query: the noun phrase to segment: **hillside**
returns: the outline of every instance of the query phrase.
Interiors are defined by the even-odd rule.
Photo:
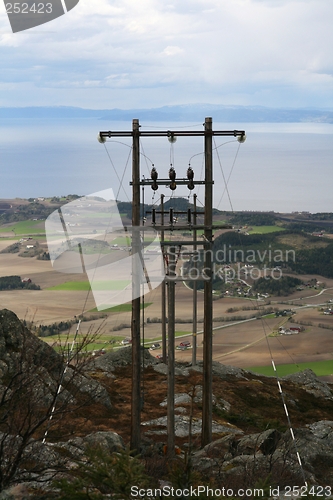
[[[93,118],[102,120],[115,121],[132,120],[133,116],[140,116],[142,120],[164,121],[171,122],[202,120],[202,116],[214,116],[214,120],[218,122],[265,123],[291,123],[295,122],[302,123],[306,122],[327,123],[333,123],[333,111],[329,109],[281,108],[275,108],[260,106],[245,106],[201,103],[201,104],[174,105],[145,109],[119,109],[115,108],[110,110],[86,109],[75,107],[62,106],[46,107],[0,107],[0,119],[16,118],[35,119],[71,119],[75,118],[86,119]]]
[[[221,212],[214,209],[213,213],[214,223],[221,223],[221,217],[224,223],[233,225],[234,230],[215,234],[214,250],[215,255],[224,255],[223,263],[237,262],[242,260],[239,256],[243,256],[243,263],[270,266],[280,266],[298,274],[316,274],[329,278],[333,278],[333,240],[329,237],[333,230],[333,213],[303,214],[276,214],[272,212]],[[0,234],[16,236],[26,234],[44,234],[44,221],[50,214],[61,206],[77,198],[79,195],[67,195],[65,198],[55,197],[50,199],[12,200],[3,201],[0,205]],[[187,199],[177,198],[164,204],[167,212],[171,207],[176,211],[186,212],[191,206]],[[132,215],[132,203],[118,201],[118,210],[125,225],[130,224]],[[151,205],[143,205],[142,212],[147,219],[146,224],[151,225]],[[181,218],[185,222],[188,218],[183,214]],[[238,258],[228,258],[231,256],[238,255]],[[161,208],[156,206],[157,211]]]
[[[234,232],[228,232],[221,235],[216,238],[214,244],[214,250],[216,257],[216,261],[219,262],[219,256],[223,255],[223,262],[230,263],[241,261],[251,265],[256,264],[260,266],[266,265],[268,267],[281,266],[299,274],[318,274],[328,278],[333,277],[333,244],[332,240],[324,235],[315,236],[309,232],[291,229],[287,226],[283,232],[278,231],[274,232],[258,234],[248,234],[248,229],[240,233]]]
[[[190,448],[191,466],[187,461],[186,455],[181,455],[173,461],[179,475],[172,474],[163,451],[166,440],[166,423],[167,367],[145,351],[143,373],[144,397],[141,419],[142,423],[140,461],[150,486],[157,485],[161,478],[180,488],[178,481],[209,484],[217,488],[227,486],[231,488],[250,487],[266,481],[272,487],[304,484],[304,478],[312,485],[333,486],[333,423],[331,419],[333,408],[333,387],[319,379],[309,370],[280,379],[283,392],[282,401],[275,378],[262,376],[240,369],[213,362],[213,443],[200,450],[202,365],[193,368],[188,364],[176,364],[176,428],[176,443],[182,451]],[[70,485],[75,477],[71,464],[97,445],[109,455],[129,444],[130,434],[131,378],[131,348],[124,348],[81,363],[72,360],[61,397],[54,399],[61,376],[63,362],[58,354],[28,331],[12,312],[4,310],[0,312],[0,386],[1,390],[0,411],[0,469],[3,489],[17,483],[26,484],[30,494],[25,498],[55,498],[51,479],[60,474]],[[296,441],[292,441],[283,403],[287,405]],[[9,453],[16,466],[11,475],[7,468]],[[57,410],[53,421],[49,421],[50,409],[54,404]],[[295,452],[295,443],[302,460],[303,470],[299,466]],[[21,364],[22,368],[19,379],[15,374],[16,364]],[[109,491],[100,490],[100,498],[108,498]],[[48,431],[46,444],[41,443],[47,427]],[[23,390],[27,404],[22,406]],[[17,397],[21,397],[21,404],[17,405]],[[193,428],[189,436],[190,420]],[[40,481],[46,482],[42,488]]]

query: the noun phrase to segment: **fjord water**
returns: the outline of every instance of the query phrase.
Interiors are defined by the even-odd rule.
[[[227,124],[213,123],[214,130],[246,130],[247,141],[241,145],[232,137],[214,137],[214,206],[224,210],[273,210],[277,212],[305,211],[316,212],[332,212],[333,160],[333,124],[309,123],[267,123]],[[84,195],[111,187],[120,200],[127,201],[131,196],[131,139],[118,138],[107,142],[105,146],[96,141],[100,130],[131,130],[131,123],[117,122],[112,123],[94,119],[38,120],[8,119],[0,121],[0,151],[1,181],[0,198],[23,198],[72,194]],[[203,139],[199,137],[181,137],[172,146],[166,138],[146,138],[141,140],[141,174],[148,177],[153,163],[162,179],[167,177],[170,164],[174,166],[178,177],[185,177],[188,165],[192,165],[196,180],[204,178]],[[202,130],[202,124],[179,124],[141,123],[141,130]],[[160,194],[172,195],[169,187],[162,187],[154,194],[150,188],[145,189],[145,203],[157,201]],[[189,196],[188,188],[177,188],[172,196]],[[199,204],[204,204],[204,191],[202,187],[196,189]],[[228,180],[228,192],[225,191],[224,179]]]

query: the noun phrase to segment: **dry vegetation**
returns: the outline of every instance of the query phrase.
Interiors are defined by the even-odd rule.
[[[261,432],[268,428],[277,428],[281,431],[287,430],[288,426],[275,379],[269,379],[253,374],[244,379],[236,380],[234,376],[222,381],[220,377],[214,376],[213,381],[213,390],[214,398],[217,402],[222,399],[231,404],[231,411],[227,412],[219,409],[218,405],[213,407],[213,419],[221,424],[231,423],[246,433]],[[97,379],[106,387],[113,405],[112,409],[107,409],[103,406],[96,403],[75,412],[66,414],[65,418],[50,430],[48,439],[58,441],[60,436],[63,440],[74,436],[83,436],[88,434],[91,430],[98,431],[112,430],[118,433],[128,445],[130,438],[131,401],[131,367],[117,367],[113,373],[115,378],[96,375]],[[283,381],[283,389],[286,394],[291,420],[295,428],[303,426],[310,422],[326,419],[330,420],[333,410],[333,401],[319,399],[300,388],[295,387],[291,382]],[[146,422],[165,415],[166,409],[160,405],[167,396],[166,376],[155,372],[151,366],[144,369],[143,379],[144,389],[144,403],[141,415],[141,421]],[[197,372],[193,372],[189,377],[181,376],[176,377],[176,393],[190,393],[194,387],[202,385],[202,376]],[[143,436],[151,427],[145,425],[142,429],[143,440],[159,442],[166,442],[166,436],[149,434],[149,439]],[[193,418],[201,418],[201,403],[196,403],[193,407]],[[188,437],[176,439],[176,444],[182,446],[188,441]],[[181,406],[186,408],[188,416],[191,409],[191,403],[182,403]],[[200,435],[194,438],[194,445],[200,449]],[[289,402],[298,401],[297,407]]]

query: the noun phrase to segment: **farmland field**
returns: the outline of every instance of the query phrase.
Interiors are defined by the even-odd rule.
[[[40,234],[44,234],[45,232],[44,221],[36,221],[29,220],[25,221],[22,221],[11,224],[0,228],[0,233],[4,233],[13,232],[17,236],[23,235]]]
[[[310,369],[319,376],[333,375],[333,359],[331,360],[309,362],[305,362],[294,364],[282,364],[276,366],[278,376],[283,376],[298,372],[306,369]],[[249,367],[246,369],[257,373],[262,374],[268,376],[274,376],[275,373],[271,364],[267,366]]]
[[[48,290],[61,291],[88,291],[92,288],[89,281],[69,281],[64,283],[48,288]],[[94,281],[93,284],[95,290],[121,290],[131,284],[129,280],[111,280],[109,281]]]
[[[132,308],[132,307],[131,303],[127,303],[125,304],[121,304],[107,309],[103,309],[103,313],[114,313],[131,312]],[[149,307],[152,303],[150,302],[144,302],[146,303],[140,305],[141,309]],[[98,312],[97,308],[95,308],[88,312]]]

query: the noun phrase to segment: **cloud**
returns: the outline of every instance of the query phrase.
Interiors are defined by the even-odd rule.
[[[163,50],[163,54],[167,56],[174,56],[183,52],[183,51],[184,50],[177,46],[168,46]]]
[[[75,105],[104,107],[107,99],[112,106],[115,98],[117,107],[148,107],[179,102],[216,102],[242,104],[285,105],[320,105],[333,106],[332,78],[333,58],[331,49],[333,42],[331,23],[333,16],[333,3],[325,0],[189,0],[165,3],[160,0],[100,0],[92,5],[91,0],[80,0],[79,4],[66,15],[37,29],[14,35],[10,34],[5,12],[0,13],[0,49],[1,71],[0,82],[13,83],[13,91],[7,94],[8,105],[13,105],[14,86],[20,82],[29,82],[29,94],[17,94],[14,101],[47,104],[50,88],[54,89],[53,99],[55,104],[74,104],[72,92],[66,93],[66,89],[81,88],[82,92],[74,97]],[[109,88],[116,88],[119,92],[110,99]],[[98,96],[91,92],[96,88],[102,89]],[[147,93],[144,89],[155,89]]]

